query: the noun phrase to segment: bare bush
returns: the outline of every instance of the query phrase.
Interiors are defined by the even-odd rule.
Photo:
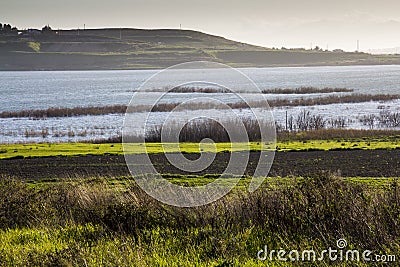
[[[400,113],[396,113],[396,112],[393,113],[387,110],[385,110],[380,112],[378,117],[377,118],[378,121],[380,126],[385,127],[391,128],[400,127]]]
[[[228,133],[224,127],[217,121],[210,119],[204,119],[200,120],[194,120],[189,122],[181,129],[176,125],[161,126],[156,126],[146,131],[146,142],[161,142],[161,133],[162,129],[166,133],[164,136],[167,142],[175,139],[175,134],[179,132],[179,142],[199,142],[205,138],[209,138],[216,142],[229,142],[231,141]],[[261,129],[273,128],[274,124],[264,121],[259,122],[263,125],[260,125],[258,121],[250,118],[244,119],[233,119],[227,120],[223,123],[227,125],[229,124],[231,128],[239,127],[243,124],[247,133],[249,141],[261,141]]]
[[[373,129],[375,126],[377,117],[373,114],[368,114],[370,115],[365,115],[360,118],[359,120],[363,125],[367,126],[371,129]]]
[[[347,123],[347,121],[345,117],[339,117],[337,118],[328,120],[328,124],[329,123],[331,128],[345,128],[347,124],[346,121]]]
[[[325,128],[327,123],[327,120],[322,117],[324,116],[318,115],[313,115],[310,111],[302,110],[300,114],[299,113],[295,119],[291,114],[291,116],[287,118],[287,125],[288,131],[304,131],[317,130]]]

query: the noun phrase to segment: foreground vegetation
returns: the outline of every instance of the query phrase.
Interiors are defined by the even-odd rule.
[[[197,208],[177,208],[164,205],[148,197],[132,182],[126,180],[117,182],[102,178],[68,181],[60,183],[43,183],[34,185],[2,178],[0,185],[0,265],[5,266],[258,266],[288,266],[288,263],[268,259],[264,262],[257,260],[257,252],[266,245],[271,249],[312,249],[319,251],[336,246],[336,239],[346,238],[349,248],[362,251],[367,249],[379,254],[399,255],[400,227],[400,196],[399,183],[394,180],[380,188],[372,188],[363,184],[351,182],[328,174],[322,174],[312,178],[287,178],[282,182],[269,180],[262,189],[250,194],[239,188],[226,197],[210,205]],[[330,261],[294,263],[294,266],[326,266]],[[368,266],[365,262],[339,262],[337,266]]]

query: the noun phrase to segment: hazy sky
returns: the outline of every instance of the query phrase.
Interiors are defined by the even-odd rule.
[[[111,1],[79,0],[62,1],[52,0],[13,0],[1,2],[0,22],[6,22],[21,28],[35,27],[40,28],[46,24],[50,24],[54,29],[61,28],[82,28],[85,23],[87,28],[110,27],[158,28],[178,28],[181,23],[183,29],[199,30],[204,32],[223,36],[230,39],[271,47],[304,47],[309,48],[311,44],[326,48],[328,44],[330,49],[341,48],[347,50],[355,50],[358,38],[360,42],[360,49],[400,47],[400,0],[382,0],[378,1],[358,0],[288,0],[284,1],[258,0],[169,0],[115,0]]]

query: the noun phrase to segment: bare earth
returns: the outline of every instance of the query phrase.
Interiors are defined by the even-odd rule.
[[[278,152],[277,153],[269,176],[279,176],[283,177],[288,175],[303,176],[311,175],[319,172],[323,170],[338,173],[345,177],[400,177],[400,150],[361,150],[339,151]],[[0,160],[0,174],[3,178],[9,176],[25,180],[37,180],[53,178],[64,178],[87,177],[101,176],[118,177],[130,175],[123,156],[111,155],[106,155],[102,156],[60,157],[51,157],[16,159]],[[160,154],[153,154],[150,157],[157,170],[161,173],[167,174],[188,174],[177,169],[169,164],[164,155]],[[230,153],[219,153],[211,166],[202,172],[196,173],[196,175],[213,174],[218,174],[223,172],[230,157]],[[250,162],[247,167],[246,174],[251,175],[256,167],[260,153],[258,152],[251,152],[250,157]],[[187,158],[195,159],[199,156],[195,154],[186,154]]]

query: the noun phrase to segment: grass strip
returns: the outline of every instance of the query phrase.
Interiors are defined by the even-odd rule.
[[[43,143],[41,144],[0,144],[0,159],[35,157],[64,156],[103,155],[120,155],[124,154],[122,143],[104,144],[78,143]],[[368,138],[360,138],[345,140],[338,139],[336,140],[322,140],[294,141],[278,142],[276,145],[276,152],[299,151],[312,151],[353,150],[400,149],[400,142],[399,137],[395,138],[384,138],[380,139]],[[258,151],[272,149],[274,148],[259,142],[252,142],[248,143],[215,143],[217,144],[205,143],[163,143],[131,143],[126,145],[127,153],[137,154],[144,153],[152,154],[159,153],[174,153],[179,152],[186,153],[215,152],[219,153],[223,152],[252,151]]]

